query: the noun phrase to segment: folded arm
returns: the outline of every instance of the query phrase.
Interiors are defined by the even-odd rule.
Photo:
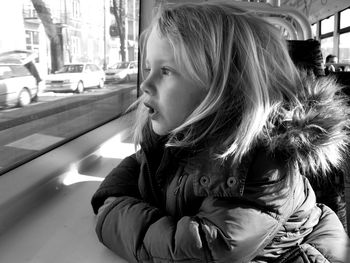
[[[131,262],[189,262],[248,262],[273,238],[281,223],[276,217],[268,213],[263,212],[250,204],[245,204],[240,200],[235,202],[231,200],[208,197],[204,200],[200,209],[196,216],[191,217],[185,216],[178,220],[167,215],[162,211],[135,197],[119,196],[100,214],[96,227],[96,231],[101,242],[119,255]]]
[[[136,197],[140,197],[138,186],[138,180],[139,176],[140,166],[136,158],[136,153],[122,160],[120,164],[109,173],[101,184],[98,189],[94,194],[91,200],[91,203],[95,214],[97,214],[100,207],[104,205],[105,200],[110,197],[124,196],[125,195]]]

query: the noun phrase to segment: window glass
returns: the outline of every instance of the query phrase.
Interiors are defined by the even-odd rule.
[[[339,63],[350,63],[350,32],[346,33],[344,33],[340,35],[339,40]]]
[[[33,44],[38,45],[39,43],[39,33],[35,31],[32,32],[33,36]]]
[[[346,27],[350,27],[350,9],[347,9],[341,12],[340,13],[340,29],[342,29]]]
[[[14,76],[24,76],[31,75],[30,73],[24,66],[20,65],[12,65],[11,68]]]
[[[72,16],[75,18],[79,18],[80,14],[80,4],[78,0],[73,0],[72,5]]]
[[[311,26],[313,38],[316,38],[317,36],[317,23],[316,23]]]
[[[0,79],[3,79],[8,78],[12,76],[12,71],[10,66],[4,65],[0,65]]]
[[[323,58],[324,59],[330,54],[334,54],[333,43],[333,37],[331,37],[327,38],[321,39],[321,50]]]
[[[328,18],[321,21],[321,35],[329,33],[334,31],[334,16],[332,16]]]
[[[91,64],[90,67],[92,71],[98,71],[99,70],[97,66],[93,64]]]
[[[29,31],[26,31],[26,44],[32,44],[32,34],[31,33],[33,32]]]
[[[0,25],[11,25],[11,27],[0,27],[1,38],[0,43],[0,78],[15,73],[32,74],[34,82],[32,101],[27,105],[21,105],[16,97],[0,102],[0,175],[7,171],[99,126],[120,116],[136,100],[138,71],[131,71],[127,79],[120,79],[119,74],[111,74],[107,83],[105,70],[110,65],[123,65],[138,58],[138,42],[139,0],[108,1],[84,0],[41,0],[37,11],[30,0],[20,1],[0,1]],[[109,30],[111,25],[128,34],[111,36]],[[113,11],[125,10],[119,22],[115,22]],[[84,74],[83,69],[87,62],[95,74]],[[118,5],[113,8],[113,1]],[[40,21],[44,16],[46,21]],[[132,27],[132,32],[127,28]]]
[[[133,31],[134,31],[133,23],[134,25],[133,21],[128,21],[128,39],[132,39],[132,36],[134,35]]]

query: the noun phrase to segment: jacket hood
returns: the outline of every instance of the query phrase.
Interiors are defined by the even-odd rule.
[[[345,160],[350,141],[350,107],[348,104],[349,100],[342,91],[342,86],[338,85],[334,79],[327,77],[315,79],[305,79],[302,86],[299,89],[298,103],[291,103],[278,104],[270,114],[266,128],[259,137],[254,148],[262,148],[267,149],[267,154],[273,156],[292,169],[298,169],[304,174],[310,177],[318,178],[329,172],[335,168],[344,168],[346,163]],[[155,135],[151,128],[147,126],[144,131],[144,137],[147,137],[146,142],[141,144],[142,148],[150,153],[156,147],[163,146],[168,141],[168,137]],[[181,157],[194,155],[198,152],[212,147],[212,141],[217,142],[217,138],[211,141],[206,140],[202,146],[197,145],[186,148],[170,147],[174,156],[181,155]],[[249,160],[244,163],[249,166]],[[214,147],[218,152],[217,146]]]
[[[349,143],[349,129],[350,125],[349,116],[350,112],[347,98],[341,91],[342,87],[337,84],[334,79],[326,78],[320,78],[316,80],[305,80],[305,85],[301,88],[299,98],[300,104],[290,104],[277,106],[271,117],[267,126],[267,131],[262,137],[263,144],[274,154],[278,153],[287,158],[288,164],[298,168],[305,174],[313,176],[330,171],[333,168],[338,168],[344,160],[347,146]]]

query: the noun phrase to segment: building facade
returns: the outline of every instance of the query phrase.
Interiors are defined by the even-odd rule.
[[[29,50],[39,54],[36,63],[42,76],[51,72],[51,59],[56,59],[51,57],[50,40],[46,26],[51,25],[58,28],[57,35],[62,41],[62,45],[63,63],[88,62],[93,62],[102,67],[106,67],[109,64],[121,61],[120,52],[120,37],[110,37],[109,28],[110,24],[113,23],[113,16],[110,11],[111,0],[42,0],[38,1],[42,7],[40,11],[45,13],[45,22],[41,21],[43,17],[38,14],[33,5],[32,0],[18,0],[14,1],[4,1],[0,3],[0,27],[0,32],[3,37],[0,40],[0,53],[11,50]],[[126,43],[127,60],[133,60],[137,59],[138,49],[137,41],[138,33],[138,20],[139,0],[124,0],[126,14],[123,18],[126,32]]]

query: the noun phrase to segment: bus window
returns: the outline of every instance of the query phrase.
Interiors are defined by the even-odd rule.
[[[311,26],[313,38],[316,38],[317,36],[317,23],[316,23]]]
[[[340,13],[340,29],[343,29],[347,27],[350,27],[350,9],[347,9],[341,12]]]
[[[350,44],[349,46],[350,40],[350,32],[342,34],[339,37],[339,63],[349,63],[350,65]]]
[[[120,116],[137,98],[137,68],[134,75],[121,83],[105,83],[106,73],[108,66],[121,62],[137,61],[138,57],[139,11],[140,0],[111,1],[77,0],[40,1],[34,0],[22,0],[24,1],[0,2],[0,9],[0,31],[1,35],[0,46],[0,65],[27,66],[30,62],[38,74],[32,77],[35,88],[27,85],[21,78],[0,80],[0,175],[60,145]],[[118,34],[111,36],[109,29],[112,24],[117,30]],[[65,68],[77,68],[82,69],[78,72],[63,72]]]
[[[350,64],[350,44],[349,46],[350,40],[350,10],[349,8],[340,12],[340,23],[339,33],[340,31],[339,40],[339,63],[346,63]]]
[[[333,32],[334,30],[334,15],[330,17],[321,21],[321,35],[322,35]]]
[[[334,52],[333,37],[329,37],[327,38],[321,39],[321,49],[323,58],[326,58],[329,54],[333,54]]]

